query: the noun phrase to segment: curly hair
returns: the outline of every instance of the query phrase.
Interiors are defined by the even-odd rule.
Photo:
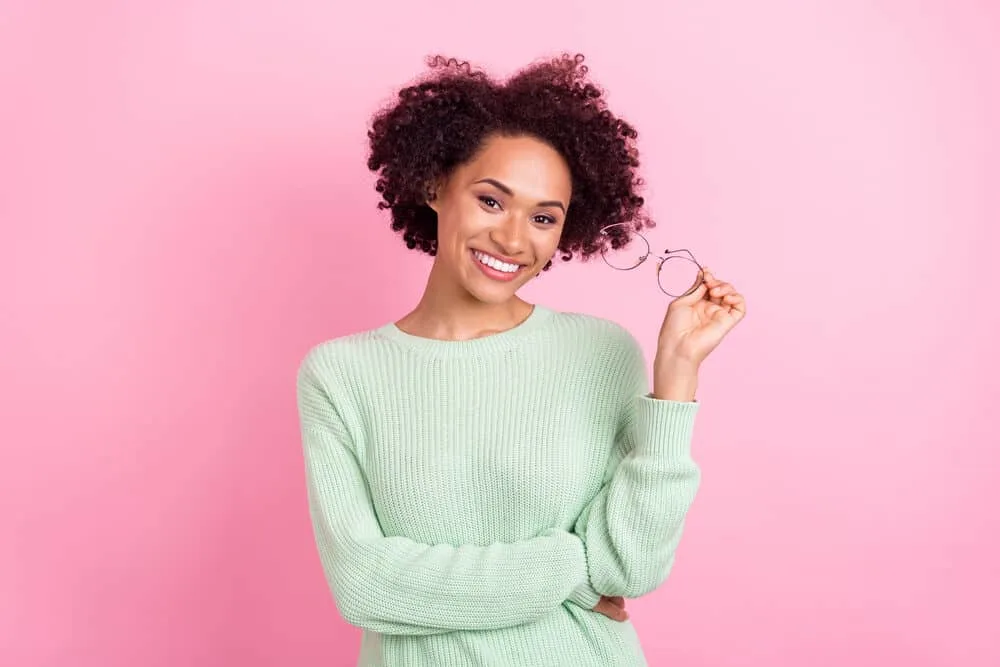
[[[583,55],[566,55],[526,67],[502,83],[464,62],[436,55],[428,59],[429,70],[423,78],[400,90],[394,104],[375,113],[368,135],[370,143],[368,168],[377,174],[376,189],[382,196],[378,208],[391,210],[392,230],[402,233],[406,246],[434,255],[437,250],[437,216],[427,203],[433,198],[432,184],[475,156],[483,141],[491,135],[530,135],[554,147],[568,163],[572,185],[570,207],[558,248],[565,262],[577,256],[584,260],[608,246],[616,249],[628,244],[633,232],[655,225],[643,209],[644,199],[636,193],[643,183],[636,173],[639,163],[635,128],[608,111],[603,91],[588,79]],[[601,235],[600,228],[614,223],[625,223]]]

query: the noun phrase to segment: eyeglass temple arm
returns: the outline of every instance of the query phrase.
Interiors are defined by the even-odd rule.
[[[685,253],[689,256],[692,261],[701,268],[701,265],[697,261],[691,251],[687,249],[676,249],[672,250],[668,249],[664,249],[664,253],[668,255],[672,254],[681,253]]]

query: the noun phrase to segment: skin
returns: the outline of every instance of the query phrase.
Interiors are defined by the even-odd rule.
[[[572,190],[568,167],[559,153],[544,143],[529,137],[495,137],[487,140],[475,156],[435,185],[435,198],[427,204],[438,214],[438,248],[423,296],[413,311],[396,323],[402,330],[426,337],[453,340],[464,340],[492,334],[516,326],[530,314],[533,308],[515,293],[538,274],[557,250]],[[472,248],[525,266],[512,282],[498,282],[483,275],[471,253]],[[559,202],[558,206],[538,206],[542,202]],[[502,185],[510,194],[485,178]]]
[[[494,136],[486,139],[475,156],[433,185],[434,196],[427,204],[438,214],[438,249],[423,295],[414,309],[395,324],[411,335],[447,340],[466,340],[494,334],[518,325],[528,317],[534,307],[516,295],[522,286],[537,276],[556,252],[567,217],[572,187],[569,169],[561,154],[545,143],[530,136]],[[745,299],[731,284],[718,279],[705,267],[701,285],[692,293],[669,303],[657,339],[657,350],[653,365],[653,397],[661,400],[694,401],[700,365],[747,313]],[[499,282],[479,269],[473,249],[521,266],[513,280]],[[628,620],[622,597],[602,597],[593,610],[617,621]]]

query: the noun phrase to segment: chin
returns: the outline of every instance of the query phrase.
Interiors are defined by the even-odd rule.
[[[493,285],[482,285],[480,281],[468,281],[464,286],[467,292],[475,299],[485,304],[497,305],[505,303],[514,297],[522,285],[520,281],[515,281],[507,284]]]

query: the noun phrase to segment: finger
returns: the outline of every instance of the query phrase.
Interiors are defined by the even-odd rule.
[[[624,609],[625,604],[625,600],[623,596],[615,596],[607,598],[612,605]]]
[[[628,613],[624,609],[624,608],[613,605],[609,605],[610,611],[608,617],[616,621],[621,622],[626,621],[629,617]]]
[[[595,606],[594,611],[602,614],[609,618],[620,622],[628,619],[628,614],[624,609],[624,608],[613,605],[607,598],[602,598],[599,603]]]
[[[741,298],[731,304],[728,303],[721,306],[711,305],[707,311],[708,316],[711,321],[711,325],[718,333],[721,336],[727,333],[741,321],[745,314],[745,301]]]
[[[717,305],[722,305],[725,292],[725,284],[721,284],[709,289],[706,299],[710,302]]]
[[[712,303],[721,305],[725,295],[736,290],[731,284],[718,279],[709,271],[704,282],[708,289],[704,298]]]
[[[726,309],[722,306],[715,304],[711,304],[706,306],[705,311],[704,311],[707,318],[711,320],[718,320],[717,316],[721,313],[724,313]]]
[[[746,299],[740,294],[734,295],[734,300],[731,306],[732,313],[737,320],[738,321],[742,319],[746,314]]]
[[[719,300],[722,305],[731,306],[739,304],[745,304],[745,297],[740,293],[734,290],[728,293]]]
[[[735,292],[735,287],[730,283],[721,282],[715,285],[710,288],[710,295],[714,298],[720,298]]]
[[[702,300],[708,292],[708,287],[703,281],[689,294],[675,299],[671,304],[677,304],[680,306],[690,306]]]
[[[725,295],[722,299],[724,303],[731,305],[738,303],[743,302],[744,299],[742,295],[734,291]]]
[[[712,272],[708,267],[703,267],[702,271],[705,283],[711,288],[715,286],[721,282]]]

